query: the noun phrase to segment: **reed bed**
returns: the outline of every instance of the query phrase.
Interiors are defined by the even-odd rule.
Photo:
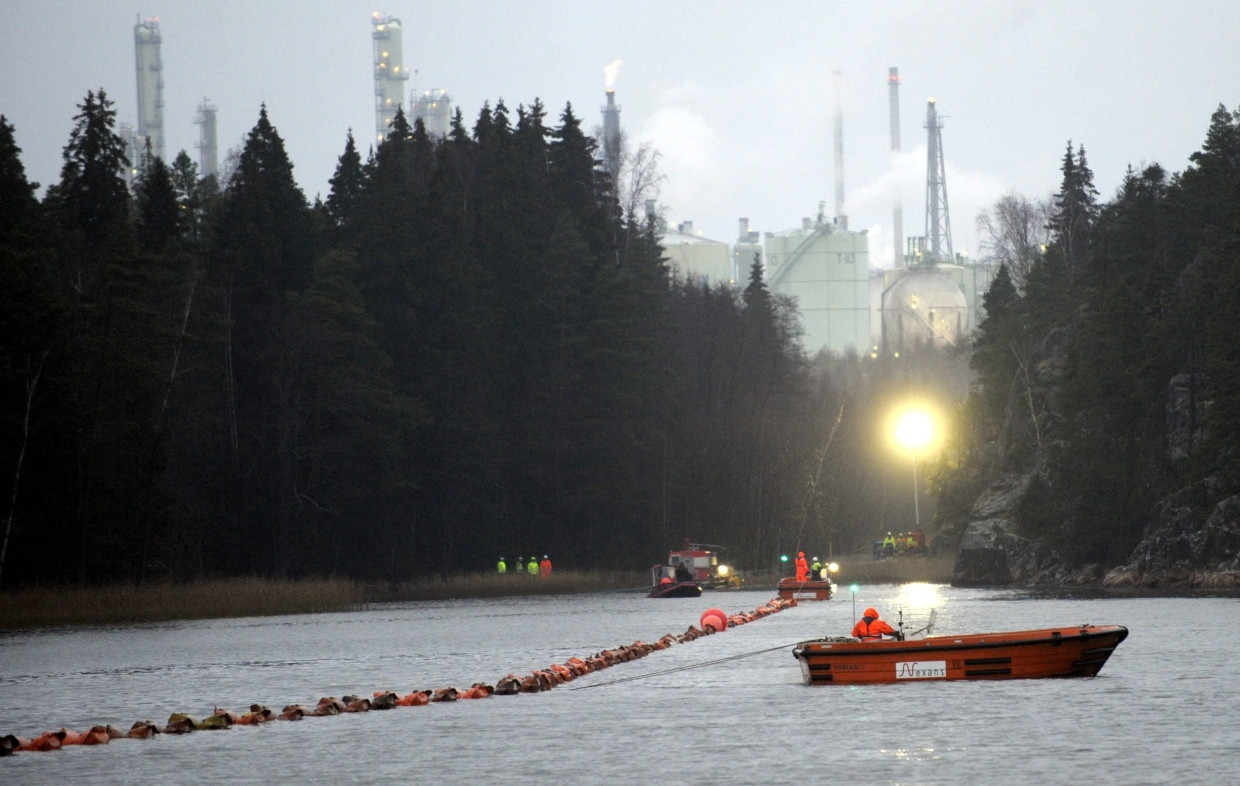
[[[124,624],[173,620],[257,616],[354,610],[372,603],[614,591],[648,591],[650,578],[645,572],[556,570],[546,578],[517,572],[432,575],[415,581],[366,583],[337,578],[295,580],[289,579],[243,578],[119,585],[38,587],[0,591],[0,630],[79,625]],[[951,582],[953,563],[952,556],[875,560],[859,556],[840,559],[841,570],[833,578],[842,586],[857,583]],[[779,577],[775,571],[746,572],[745,589],[775,589]]]
[[[286,579],[244,578],[120,585],[35,587],[0,591],[0,630],[37,627],[153,622],[181,619],[198,619],[344,611],[379,602],[539,594],[559,594],[641,588],[649,579],[644,573],[555,571],[547,579],[526,574],[470,574],[428,578],[410,583],[366,583],[336,578],[296,580]]]
[[[435,600],[472,597],[495,597],[542,594],[569,594],[602,591],[649,589],[649,575],[644,572],[618,571],[589,571],[557,570],[545,578],[522,572],[496,573],[475,573],[428,577],[424,579],[379,587],[371,587],[369,600],[375,602],[409,600]]]
[[[0,592],[0,629],[93,624],[117,624],[174,620],[250,616],[327,611],[345,608],[365,601],[365,590],[359,583],[343,579],[285,580],[258,578],[235,578],[187,582],[22,588]]]

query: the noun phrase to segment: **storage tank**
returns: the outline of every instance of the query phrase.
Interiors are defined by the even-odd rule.
[[[965,295],[952,277],[931,267],[905,269],[882,295],[883,339],[887,352],[904,352],[918,345],[953,346],[969,334],[969,310]]]

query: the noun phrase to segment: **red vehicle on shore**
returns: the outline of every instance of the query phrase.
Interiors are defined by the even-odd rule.
[[[735,589],[740,587],[743,580],[732,568],[720,561],[720,552],[724,551],[725,547],[708,544],[692,543],[686,539],[680,548],[670,551],[666,565],[656,566],[652,569],[654,583],[658,583],[661,575],[679,576],[693,581],[705,589]]]

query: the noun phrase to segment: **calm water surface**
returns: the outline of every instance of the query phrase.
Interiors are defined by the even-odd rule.
[[[1035,784],[1240,784],[1240,600],[1234,597],[1088,598],[916,585],[863,587],[855,606],[877,605],[894,624],[898,607],[915,623],[937,608],[936,633],[977,632],[1087,623],[1126,624],[1131,634],[1094,679],[899,684],[887,686],[803,686],[790,646],[801,639],[848,632],[855,617],[850,595],[800,607],[590,675],[548,692],[136,740],[0,758],[0,783],[108,783],[296,781],[450,783],[786,783]],[[682,632],[712,605],[730,613],[755,609],[773,596],[771,591],[742,591],[654,601],[633,593],[390,604],[348,613],[0,633],[0,732],[27,736],[63,726],[79,730],[101,722],[126,728],[138,719],[164,722],[172,711],[205,716],[216,706],[242,711],[255,701],[277,709],[287,703],[313,704],[319,697],[487,683],[615,646]],[[779,650],[690,669],[685,667],[782,646]]]

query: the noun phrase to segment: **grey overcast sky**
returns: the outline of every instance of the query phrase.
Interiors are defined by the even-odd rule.
[[[195,111],[203,97],[218,105],[220,153],[239,144],[256,120],[262,101],[284,140],[307,198],[324,195],[350,126],[362,142],[373,130],[371,13],[395,16],[403,22],[405,67],[416,70],[416,89],[445,89],[471,126],[483,102],[502,98],[511,109],[540,97],[554,122],[567,101],[591,131],[600,124],[605,65],[622,59],[615,84],[622,126],[632,140],[649,141],[662,155],[662,202],[670,222],[689,220],[707,238],[734,241],[740,216],[761,232],[790,229],[819,210],[835,215],[832,119],[835,104],[832,71],[844,76],[844,176],[850,229],[870,229],[871,266],[889,267],[892,181],[901,184],[905,235],[921,234],[925,223],[926,99],[935,98],[941,116],[954,247],[976,255],[975,215],[1009,190],[1040,199],[1056,190],[1066,142],[1083,143],[1103,200],[1111,198],[1127,167],[1156,163],[1181,172],[1202,142],[1216,106],[1240,107],[1240,3],[1233,0],[965,1],[702,0],[598,2],[594,0],[431,1],[399,0],[3,0],[0,4],[0,111],[14,126],[28,176],[45,186],[56,181],[76,106],[90,89],[104,88],[116,105],[119,121],[137,122],[133,28],[139,17],[160,19],[168,157],[183,148],[197,161]],[[902,156],[891,160],[886,77],[890,66],[900,68]]]

